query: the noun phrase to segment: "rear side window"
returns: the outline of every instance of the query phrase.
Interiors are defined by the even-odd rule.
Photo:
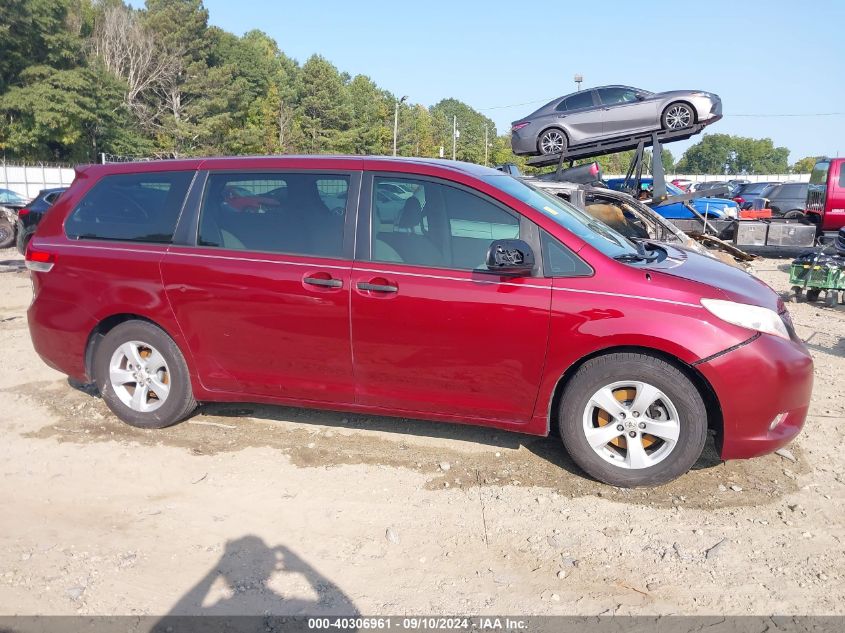
[[[113,175],[103,177],[85,196],[68,218],[65,227],[67,236],[76,239],[93,239],[164,243],[171,242],[188,187],[194,175],[192,171]]]
[[[782,197],[795,198],[805,198],[807,190],[807,186],[803,184],[786,184],[785,186],[784,184],[780,193]]]
[[[838,183],[840,188],[845,188],[845,164],[840,164],[839,169],[840,170],[839,175],[839,183]]]
[[[216,173],[209,176],[203,198],[198,239],[198,245],[238,250],[332,257],[342,257],[343,237],[350,176],[318,173],[275,173]]]
[[[578,110],[584,108],[592,107],[594,104],[593,102],[592,91],[586,90],[587,91],[580,92],[567,98],[555,108],[560,111],[567,111]]]

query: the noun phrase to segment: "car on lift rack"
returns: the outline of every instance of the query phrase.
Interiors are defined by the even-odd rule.
[[[528,116],[512,123],[512,149],[516,155],[543,155],[558,154],[570,147],[653,130],[681,130],[699,123],[713,123],[722,117],[722,103],[718,95],[702,91],[673,91],[657,93],[622,85],[614,85],[580,91],[551,101]]]

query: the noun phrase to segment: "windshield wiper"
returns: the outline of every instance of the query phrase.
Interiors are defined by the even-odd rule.
[[[645,261],[650,261],[650,259],[635,253],[625,253],[618,255],[614,256],[615,260],[624,262]]]
[[[658,254],[649,255],[641,241],[637,240],[632,240],[636,247],[638,253],[626,253],[615,256],[614,259],[618,261],[628,262],[639,261],[645,261],[649,262],[658,259]]]

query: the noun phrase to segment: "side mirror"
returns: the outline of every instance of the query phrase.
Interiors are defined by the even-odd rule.
[[[503,240],[494,240],[488,249],[486,260],[486,265],[489,271],[502,275],[523,276],[530,276],[535,264],[535,257],[532,249],[529,244],[522,240],[516,239],[505,239]]]

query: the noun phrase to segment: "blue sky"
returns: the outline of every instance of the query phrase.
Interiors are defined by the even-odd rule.
[[[239,35],[258,27],[274,38],[285,53],[303,63],[313,53],[324,55],[342,71],[367,74],[380,86],[428,107],[445,97],[458,98],[492,118],[501,134],[511,123],[552,98],[574,91],[573,74],[582,73],[585,87],[619,83],[653,90],[700,89],[717,93],[723,98],[725,118],[709,131],[768,138],[791,150],[790,162],[807,155],[845,155],[845,1],[742,0],[689,3],[646,1],[521,2],[490,0],[481,1],[293,0],[205,0],[211,23]],[[677,157],[696,139],[667,146]],[[833,116],[771,116],[837,113]]]

